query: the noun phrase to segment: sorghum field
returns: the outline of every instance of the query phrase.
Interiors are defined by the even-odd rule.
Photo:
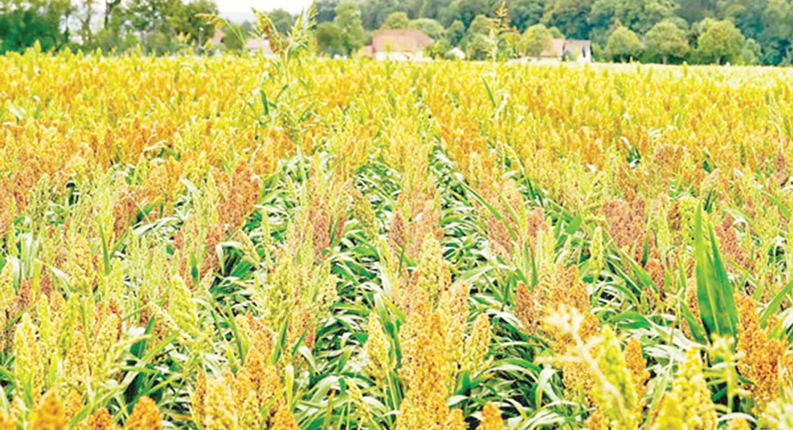
[[[0,325],[4,329],[0,343],[0,429],[487,429],[706,429],[793,428],[793,243],[793,184],[793,69],[635,66],[537,66],[501,63],[398,64],[320,60],[287,52],[278,59],[109,57],[31,52],[0,57]]]

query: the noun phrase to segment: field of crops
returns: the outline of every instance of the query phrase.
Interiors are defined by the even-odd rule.
[[[793,70],[630,66],[541,66],[477,63],[392,64],[283,57],[279,59],[103,57],[64,53],[56,56],[34,52],[0,57],[0,325],[0,429],[438,429],[706,429],[793,428],[793,314],[790,294],[793,289],[793,185]]]

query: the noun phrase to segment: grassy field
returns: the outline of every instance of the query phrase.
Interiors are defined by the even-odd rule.
[[[0,57],[0,337],[0,429],[154,429],[158,428],[229,429],[637,429],[793,428],[793,314],[790,310],[793,273],[791,161],[793,156],[793,69],[462,63],[397,64],[315,60],[295,54],[278,59],[102,57],[65,53],[55,56],[33,52]]]

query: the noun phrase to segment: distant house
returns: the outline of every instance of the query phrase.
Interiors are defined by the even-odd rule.
[[[544,50],[535,59],[542,62],[557,62],[567,60],[588,63],[592,61],[592,45],[590,40],[569,40],[557,38],[549,41]]]
[[[564,50],[569,59],[573,61],[588,63],[592,62],[592,45],[590,40],[570,40],[565,40]]]
[[[450,58],[459,60],[463,60],[466,58],[466,54],[458,47],[454,47],[446,53],[447,58]]]
[[[267,58],[274,58],[275,56],[273,52],[269,41],[261,38],[247,38],[244,43],[244,47],[245,51],[252,54],[260,52]],[[228,34],[220,29],[216,29],[214,35],[208,42],[209,46],[212,48],[218,49],[224,46],[227,42],[226,37]]]
[[[547,43],[546,43],[544,48],[537,59],[537,60],[542,61],[562,61],[564,54],[564,47],[565,39],[552,39]]]
[[[374,54],[372,45],[370,44],[362,47],[357,51],[356,56],[357,57],[363,57],[374,58]]]
[[[432,44],[433,40],[422,31],[414,29],[389,29],[385,30],[381,30],[375,33],[371,44],[366,46],[359,51],[362,55],[366,55],[377,60],[408,61],[420,61],[426,59],[424,55],[424,50]]]
[[[226,34],[224,31],[219,28],[217,28],[214,33],[212,37],[209,41],[209,45],[212,47],[217,47],[223,45],[224,37],[225,39]]]
[[[246,39],[244,47],[247,52],[252,53],[261,52],[265,58],[274,58],[275,56],[273,52],[269,41],[265,39],[259,38],[250,38]]]

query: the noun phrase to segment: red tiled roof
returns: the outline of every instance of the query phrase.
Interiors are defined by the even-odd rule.
[[[421,51],[433,43],[433,40],[422,31],[413,29],[388,29],[386,30],[381,30],[374,34],[372,44],[374,52],[416,52]]]
[[[551,39],[540,54],[540,57],[545,58],[561,58],[564,53],[565,39]]]
[[[266,54],[272,54],[272,50],[269,41],[264,39],[256,38],[250,38],[245,41],[245,50],[260,50]]]

